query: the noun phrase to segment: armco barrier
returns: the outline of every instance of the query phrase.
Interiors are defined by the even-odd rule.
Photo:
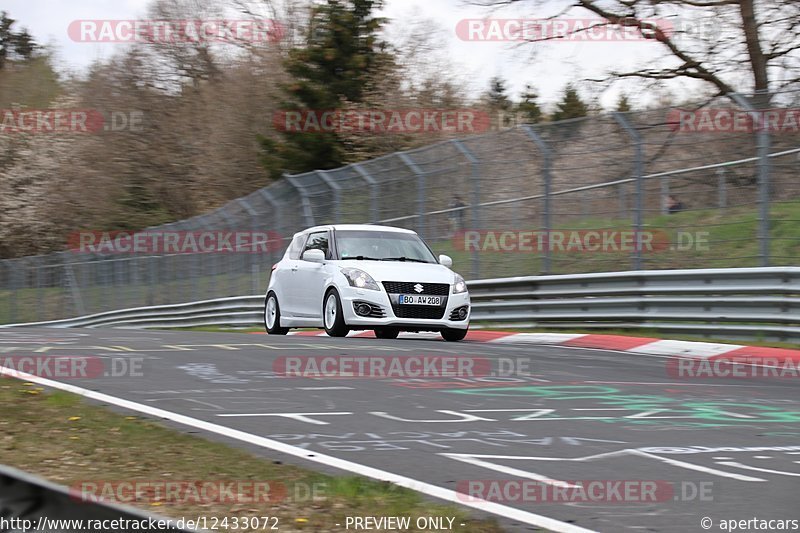
[[[151,532],[160,531],[183,532],[194,531],[175,527],[159,528],[159,520],[164,525],[168,525],[167,518],[156,516],[130,508],[114,504],[76,501],[75,496],[70,494],[69,489],[46,481],[16,469],[0,465],[0,521],[5,521],[5,525],[0,525],[0,531],[40,531],[50,533],[68,533],[81,530],[98,532]],[[109,526],[99,528],[89,527],[87,520],[98,521]],[[83,524],[75,523],[79,520],[83,520]]]
[[[478,326],[496,325],[596,329],[635,328],[719,338],[776,340],[787,342],[800,342],[800,267],[635,271],[551,276],[532,276],[471,281],[468,285],[472,301],[472,322]],[[169,305],[127,309],[63,320],[1,326],[99,327],[152,328],[206,326],[263,326],[263,294]]]

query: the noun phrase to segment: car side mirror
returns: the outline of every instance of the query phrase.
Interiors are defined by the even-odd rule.
[[[452,267],[453,263],[453,262],[452,258],[447,255],[441,254],[443,255],[439,255],[439,263],[444,266],[448,268]]]
[[[316,249],[310,249],[303,252],[302,259],[305,261],[316,263],[324,263],[326,259],[325,254],[322,250]]]

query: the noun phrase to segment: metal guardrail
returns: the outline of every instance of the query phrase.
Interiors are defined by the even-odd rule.
[[[640,329],[720,338],[777,340],[787,342],[800,342],[800,267],[637,271],[551,276],[534,276],[468,281],[472,304],[472,322],[479,326],[497,325],[558,328],[607,329]],[[64,320],[0,326],[103,327],[148,328],[211,326],[263,326],[263,294],[168,305],[119,310]]]
[[[124,532],[125,533],[159,531],[186,532],[190,531],[172,526],[176,521],[157,516],[123,506],[104,502],[83,502],[67,488],[41,479],[11,467],[0,466],[0,521],[5,520],[5,525],[0,526],[1,531],[46,531],[50,533],[71,533],[82,529],[76,521],[83,520],[83,530]],[[95,528],[87,526],[87,520],[97,521],[101,524],[106,523],[108,527]],[[159,522],[170,527],[159,529]]]

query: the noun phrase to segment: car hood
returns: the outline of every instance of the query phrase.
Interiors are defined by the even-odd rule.
[[[348,261],[337,261],[337,266],[344,268],[349,267],[357,268],[366,272],[378,282],[389,281],[396,281],[452,284],[454,280],[454,273],[448,268],[440,264],[430,264],[394,261],[363,261],[352,260]]]

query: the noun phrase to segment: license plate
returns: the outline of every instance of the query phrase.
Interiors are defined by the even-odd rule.
[[[398,295],[398,301],[400,305],[418,305],[437,306],[441,306],[443,301],[443,297],[439,296],[411,295]]]

